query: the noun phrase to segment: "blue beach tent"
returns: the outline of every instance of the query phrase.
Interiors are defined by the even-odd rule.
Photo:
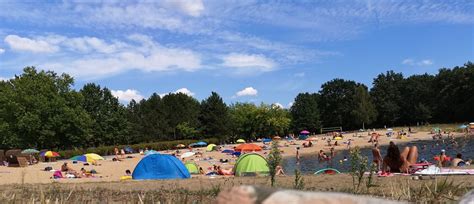
[[[272,141],[273,140],[269,138],[265,138],[261,141],[264,143],[268,143]]]
[[[136,180],[153,179],[186,179],[191,177],[189,172],[183,163],[175,157],[170,155],[162,154],[150,154],[142,159],[137,165],[133,171],[132,178]]]

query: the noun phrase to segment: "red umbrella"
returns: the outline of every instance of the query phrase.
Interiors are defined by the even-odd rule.
[[[242,144],[236,147],[235,150],[235,151],[242,152],[260,151],[262,151],[262,148],[260,146],[253,144],[249,143],[247,144]]]

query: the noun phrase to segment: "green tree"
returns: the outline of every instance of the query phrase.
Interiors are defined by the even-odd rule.
[[[435,101],[435,92],[433,88],[434,76],[426,74],[421,75],[414,75],[404,79],[403,84],[401,88],[402,101],[399,105],[401,108],[401,117],[400,121],[405,125],[415,124],[418,122],[428,122],[432,118]]]
[[[198,118],[200,110],[200,106],[199,102],[195,99],[185,94],[181,93],[174,94],[169,94],[163,97],[162,101],[163,105],[163,114],[167,121],[164,133],[168,135],[173,135],[173,138],[168,139],[183,139],[185,135],[180,135],[176,128],[180,124],[186,123],[188,127],[192,128],[197,129],[199,122]]]
[[[373,105],[372,100],[366,86],[364,85],[360,85],[356,87],[355,86],[355,91],[353,96],[352,99],[354,107],[351,112],[352,119],[353,117],[354,119],[354,124],[365,129],[365,125],[366,125],[370,124],[376,120],[376,115],[377,115],[374,104]]]
[[[221,97],[216,93],[212,91],[211,96],[201,102],[200,109],[199,119],[201,126],[201,130],[203,134],[210,137],[219,138],[223,141],[227,139],[226,136],[228,136],[230,127],[230,118],[229,111],[227,105],[223,101]]]
[[[474,120],[474,97],[474,65],[472,62],[468,62],[462,67],[457,66],[452,69],[448,69],[444,68],[439,70],[439,72],[435,77],[433,86],[433,90],[436,90],[435,99],[436,102],[434,107],[436,110],[434,114],[435,116],[436,122],[465,122]]]
[[[321,124],[320,117],[320,111],[318,105],[318,100],[319,96],[315,92],[314,94],[306,93],[300,93],[296,97],[292,106],[290,109],[292,123],[291,124],[292,129],[293,133],[297,134],[302,130],[308,130],[311,132],[315,132],[319,129]]]
[[[340,79],[334,79],[322,85],[320,93],[321,100],[322,122],[323,126],[342,126],[347,129],[357,129],[361,127],[363,123],[368,123],[372,122],[375,112],[369,95],[367,92],[367,88],[365,85],[351,81]]]
[[[394,125],[398,123],[401,116],[401,109],[400,105],[402,101],[401,89],[403,81],[403,75],[400,73],[396,73],[392,71],[389,71],[385,74],[380,74],[375,78],[373,82],[373,86],[370,92],[378,114],[377,123],[380,125]]]
[[[110,90],[106,88],[102,88],[98,85],[91,83],[85,85],[80,91],[84,99],[82,103],[83,108],[86,110],[93,121],[93,125],[91,134],[93,135],[92,140],[90,145],[96,146],[105,145],[114,145],[128,143],[132,140],[129,137],[129,124],[126,117],[126,108],[119,102],[117,98],[113,96]]]
[[[230,106],[230,112],[232,127],[232,131],[233,139],[236,139],[237,137],[246,139],[247,140],[256,138],[257,131],[259,126],[257,123],[258,108],[255,104],[247,103],[235,103]]]
[[[1,138],[7,143],[1,145],[5,147],[26,148],[26,147],[55,148],[68,148],[85,145],[91,137],[90,132],[91,120],[88,114],[81,106],[83,99],[82,95],[71,89],[73,82],[73,78],[66,74],[59,75],[50,71],[38,71],[33,67],[26,67],[22,75],[18,76],[6,82],[2,82],[0,98],[0,132],[11,134],[11,136]]]

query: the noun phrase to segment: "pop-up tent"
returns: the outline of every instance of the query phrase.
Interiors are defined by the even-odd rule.
[[[137,165],[133,171],[132,178],[137,180],[150,179],[183,179],[190,178],[190,174],[188,170],[181,161],[180,161],[175,157],[170,155],[162,154],[150,154],[142,159]]]
[[[246,142],[244,139],[239,139],[235,142],[238,144],[242,144]]]
[[[191,175],[192,174],[199,174],[199,169],[197,165],[193,162],[187,162],[186,161],[185,166]]]
[[[240,156],[235,165],[233,171],[235,174],[235,176],[239,176],[258,175],[262,175],[266,176],[269,174],[269,170],[268,163],[266,159],[260,155],[255,153],[249,153]]]
[[[206,151],[212,151],[217,149],[217,146],[214,144],[209,144],[206,149]]]

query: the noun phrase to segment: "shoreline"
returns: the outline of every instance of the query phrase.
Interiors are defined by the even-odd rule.
[[[432,134],[428,132],[418,132],[405,139],[396,139],[397,136],[388,137],[384,134],[379,137],[379,148],[384,148],[388,146],[389,142],[393,141],[398,146],[404,146],[409,143],[421,141],[433,141]],[[300,156],[317,155],[320,149],[327,153],[330,149],[332,147],[334,147],[336,154],[343,151],[349,151],[346,144],[340,144],[339,146],[328,146],[325,140],[319,139],[312,147],[308,148],[300,148],[300,152]],[[359,147],[361,149],[365,149],[372,148],[373,144],[368,142],[370,138],[370,136],[354,137],[346,135],[342,141],[346,141],[348,139],[352,139],[356,138],[357,143],[353,141],[351,148]],[[453,133],[455,139],[466,137],[471,136],[464,133]],[[294,153],[288,154],[283,155],[284,158],[295,157],[297,152],[295,150]],[[307,149],[313,149],[315,148],[318,147],[318,149],[313,151],[301,151]],[[318,135],[316,137],[320,138],[329,136]],[[366,139],[365,143],[360,139]],[[445,133],[442,137],[446,138]],[[379,133],[383,131],[381,131],[374,131]],[[330,143],[334,144],[334,140]],[[384,130],[383,133],[387,133]],[[325,143],[322,146],[321,143]]]
[[[51,163],[41,163],[22,168],[0,166],[0,185],[12,184],[56,183],[73,183],[106,182],[119,182],[121,176],[123,176],[126,170],[133,170],[144,155],[132,154],[133,158],[124,159],[120,162],[116,162],[109,160],[99,161],[100,166],[85,166],[80,163],[73,164],[71,160],[61,160]],[[206,171],[214,165],[219,165],[225,169],[229,169],[233,167],[237,158],[217,151],[207,152],[205,147],[203,148],[196,148],[192,150],[195,152],[200,152],[204,155],[201,157],[195,156],[186,158],[181,161],[186,162],[190,161],[195,163]],[[320,135],[318,141],[314,143],[313,147],[307,148],[302,148],[303,141],[295,140],[296,145],[290,145],[286,140],[281,140],[280,144],[284,146],[279,149],[283,151],[282,157],[285,159],[295,157],[296,153],[296,147],[301,147],[299,152],[301,156],[312,155],[317,155],[320,149],[329,152],[330,147],[320,138],[325,137]],[[95,169],[99,174],[94,178],[66,179],[55,180],[49,178],[54,174],[43,169],[48,166],[58,170],[63,162],[68,162],[71,168],[78,170],[82,168],[88,170]],[[380,146],[388,145],[389,141],[395,141],[396,145],[401,145],[415,141],[425,141],[432,140],[432,135],[427,132],[420,132],[413,134],[405,140],[397,139],[392,139],[397,137],[389,138],[385,136],[385,131],[375,131],[380,134],[379,141]],[[344,134],[344,139],[339,141],[340,146],[335,146],[336,154],[347,149],[347,145],[342,143],[352,138],[352,143],[351,148],[356,147],[365,148],[373,146],[368,141],[370,138],[365,131],[364,136],[358,137],[353,137],[353,133]],[[211,178],[200,175],[193,175],[191,179],[207,180]],[[266,157],[270,150],[265,150],[256,153]],[[224,145],[222,149],[232,149],[236,144]],[[169,154],[176,152],[175,150],[160,151],[160,153]],[[465,136],[463,134],[455,134],[456,138]],[[219,161],[222,159],[230,161],[223,163]],[[181,154],[190,150],[182,149]],[[263,142],[253,143],[261,146]],[[222,178],[220,176],[212,178]]]

